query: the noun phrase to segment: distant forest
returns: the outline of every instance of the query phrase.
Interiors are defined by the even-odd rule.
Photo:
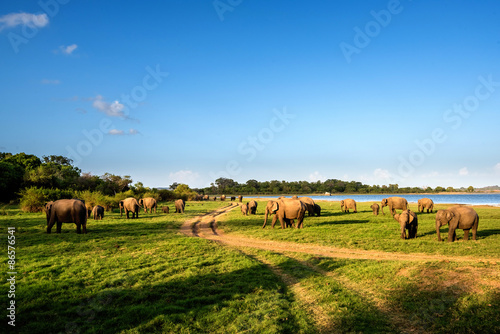
[[[425,188],[415,187],[399,187],[398,184],[381,185],[367,185],[360,182],[352,181],[344,181],[336,179],[329,179],[323,182],[319,181],[314,182],[302,181],[280,181],[276,180],[260,182],[255,180],[249,180],[245,183],[241,184],[231,179],[225,178],[219,178],[209,187],[193,190],[203,194],[274,194],[272,195],[283,194],[341,194],[345,193],[356,194],[405,193],[430,193],[453,192],[475,192],[474,187],[462,188],[456,189],[452,187],[445,188],[440,186],[433,188],[429,187]]]
[[[454,192],[459,191],[474,192],[474,187],[455,189],[451,187],[422,188],[416,187],[400,187],[396,184],[382,185],[367,185],[360,182],[329,179],[323,182],[293,181],[280,181],[276,180],[260,182],[256,180],[249,180],[243,184],[227,178],[219,178],[209,187],[190,190],[189,186],[174,183],[167,189],[146,188],[140,181],[133,184],[130,176],[122,176],[106,173],[100,176],[84,173],[77,167],[73,165],[73,161],[67,157],[52,155],[40,158],[34,155],[23,153],[14,154],[8,153],[0,153],[0,202],[6,202],[19,199],[27,189],[47,189],[80,192],[84,191],[97,192],[105,196],[115,196],[120,193],[129,192],[137,197],[146,193],[161,194],[160,198],[171,198],[182,193],[189,198],[194,196],[195,192],[199,194],[242,194],[246,195],[269,194],[322,194],[329,193],[333,194],[352,193],[366,194],[383,193],[425,193]],[[495,190],[497,186],[490,189]]]

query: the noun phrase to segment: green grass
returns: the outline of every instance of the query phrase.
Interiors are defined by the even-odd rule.
[[[23,333],[324,333],[398,333],[412,330],[433,333],[500,333],[500,265],[490,259],[499,257],[500,214],[499,208],[477,208],[480,218],[478,242],[437,243],[433,220],[436,214],[419,214],[419,231],[417,240],[400,240],[398,224],[389,215],[374,217],[369,209],[369,203],[360,203],[357,214],[341,214],[338,203],[322,203],[323,217],[306,217],[303,230],[262,228],[265,201],[259,201],[258,215],[245,217],[236,209],[221,217],[218,225],[227,234],[234,233],[256,238],[395,252],[441,254],[467,256],[478,259],[469,262],[425,261],[416,262],[338,259],[291,252],[279,253],[254,249],[229,247],[203,239],[183,236],[178,230],[185,220],[211,211],[226,204],[219,202],[188,202],[185,214],[140,214],[140,218],[127,220],[116,212],[106,213],[103,221],[88,220],[87,235],[77,235],[75,225],[63,223],[62,234],[46,234],[45,214],[21,213],[16,206],[2,207],[6,214],[0,216],[0,231],[5,237],[9,226],[16,226],[16,332]],[[8,302],[6,294],[2,294],[0,304],[5,306]]]
[[[358,213],[342,213],[338,202],[321,202],[322,212],[321,217],[310,217],[306,215],[303,229],[281,229],[278,221],[273,231],[271,225],[272,215],[268,220],[268,224],[265,229],[261,228],[264,221],[264,214],[267,201],[258,201],[257,215],[242,216],[240,210],[233,210],[219,226],[229,233],[235,233],[255,238],[318,244],[322,245],[393,252],[412,253],[421,253],[464,256],[478,255],[484,257],[500,257],[500,208],[492,207],[481,207],[475,208],[480,218],[477,242],[463,242],[463,230],[457,230],[457,235],[459,242],[450,243],[446,242],[437,242],[437,236],[435,228],[435,213],[418,213],[418,234],[416,239],[408,240],[401,240],[399,223],[388,214],[388,208],[385,215],[374,216],[370,207],[371,203],[358,203]],[[443,226],[440,230],[443,239],[447,239],[448,227]],[[437,209],[445,209],[450,205],[436,205]],[[417,211],[416,204],[410,203],[410,209]]]

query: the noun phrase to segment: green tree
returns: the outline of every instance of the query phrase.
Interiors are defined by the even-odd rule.
[[[475,190],[473,186],[469,186],[467,189],[467,192],[471,192],[470,193],[474,192],[474,190]]]

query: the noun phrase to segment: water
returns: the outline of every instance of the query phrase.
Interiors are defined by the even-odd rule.
[[[429,198],[433,200],[435,204],[456,204],[479,205],[485,205],[500,206],[500,194],[391,194],[386,194],[384,195],[343,195],[321,196],[308,196],[315,200],[339,201],[343,199],[351,198],[358,202],[375,202],[379,203],[384,198],[395,196],[403,197],[410,203],[417,203],[418,199],[425,198]],[[279,196],[259,196],[259,198],[276,198]]]

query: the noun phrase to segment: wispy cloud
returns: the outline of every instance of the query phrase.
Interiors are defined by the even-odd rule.
[[[129,131],[125,132],[124,130],[112,129],[107,133],[110,135],[114,135],[118,136],[127,135],[133,135],[140,134],[140,132],[138,130],[130,128]]]
[[[500,173],[500,163],[498,163],[494,166],[494,170],[498,173]]]
[[[7,14],[1,17],[0,18],[0,31],[5,29],[12,28],[19,26],[26,26],[32,28],[40,28],[45,26],[49,23],[49,19],[47,14],[33,14],[21,12],[22,13],[13,13]]]
[[[198,173],[188,170],[181,170],[176,172],[172,172],[169,174],[169,178],[171,182],[175,182],[187,184],[192,186],[194,184],[198,182],[200,177]]]
[[[114,117],[128,118],[126,117],[124,110],[125,110],[125,106],[117,101],[115,101],[111,103],[106,102],[103,97],[104,96],[98,95],[97,95],[93,100],[92,106],[99,111],[104,113],[109,116]]]
[[[459,175],[461,176],[465,176],[469,174],[469,172],[467,168],[468,167],[464,167],[459,170]]]
[[[48,85],[57,85],[61,83],[60,80],[43,79],[42,81],[41,79],[41,84]]]
[[[309,180],[312,182],[320,181],[324,181],[327,179],[317,171],[315,171],[309,175]]]
[[[68,46],[65,46],[63,45],[59,47],[59,52],[60,52],[66,55],[70,55],[74,52],[73,51],[77,49],[78,45],[76,44],[72,44]]]

